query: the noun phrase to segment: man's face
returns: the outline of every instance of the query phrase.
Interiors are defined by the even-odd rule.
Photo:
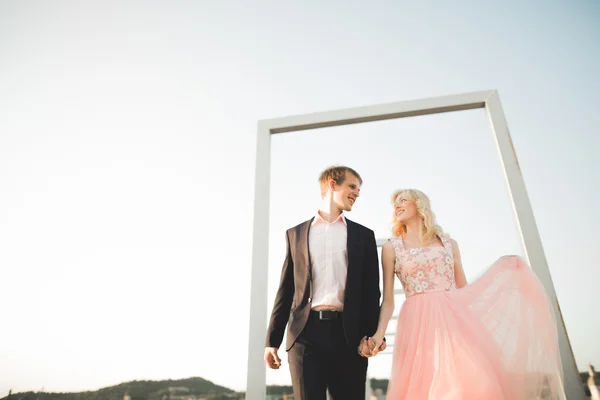
[[[356,176],[350,173],[346,173],[346,179],[338,186],[334,181],[333,186],[332,194],[333,202],[343,211],[351,211],[355,202],[359,196],[360,190],[360,181]]]

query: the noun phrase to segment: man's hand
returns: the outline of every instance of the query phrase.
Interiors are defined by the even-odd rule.
[[[367,338],[367,336],[364,336],[361,340],[359,345],[358,348],[358,353],[362,356],[366,358],[368,358],[372,356],[372,350],[371,346],[369,342],[372,338]]]
[[[278,355],[278,349],[274,347],[265,347],[264,359],[270,369],[278,369],[281,365],[281,360]]]

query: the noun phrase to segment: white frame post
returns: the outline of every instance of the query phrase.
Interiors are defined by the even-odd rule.
[[[340,110],[258,121],[257,146],[253,241],[247,383],[246,400],[264,400],[266,396],[266,368],[263,359],[267,317],[267,296],[270,179],[270,139],[273,134],[368,122],[482,108],[486,109],[490,120],[501,162],[504,168],[506,183],[512,199],[513,208],[527,259],[544,286],[552,303],[557,319],[560,351],[563,362],[565,390],[568,399],[584,399],[584,392],[558,302],[529,199],[497,91],[492,90]]]

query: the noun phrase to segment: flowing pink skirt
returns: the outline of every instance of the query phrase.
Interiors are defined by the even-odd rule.
[[[388,400],[496,400],[565,399],[555,318],[545,290],[529,266],[519,257],[507,256],[499,259],[478,279],[470,285],[454,291],[432,292],[407,297],[399,314],[393,357],[392,373],[387,395]]]

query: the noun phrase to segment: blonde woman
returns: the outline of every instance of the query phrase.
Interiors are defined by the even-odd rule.
[[[368,341],[369,349],[379,349],[394,309],[394,287],[395,275],[399,278],[407,297],[399,314],[393,357],[392,371],[387,397],[391,400],[453,400],[496,399],[519,400],[536,398],[553,399],[565,399],[562,381],[555,320],[543,287],[531,269],[518,256],[503,256],[472,284],[468,284],[464,273],[458,244],[438,225],[427,196],[419,190],[410,189],[396,191],[392,197],[394,217],[393,236],[382,248],[383,275],[383,297],[377,331]]]

